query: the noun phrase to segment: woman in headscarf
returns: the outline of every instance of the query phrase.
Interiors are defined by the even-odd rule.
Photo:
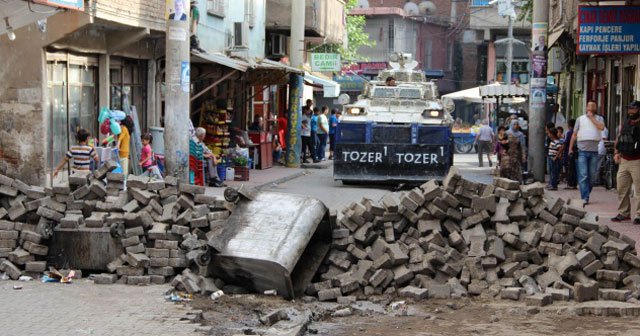
[[[522,165],[521,169],[526,171],[527,167],[526,165],[527,159],[526,154],[527,156],[526,135],[522,131],[521,126],[519,120],[516,119],[511,121],[509,130],[506,132],[508,136],[513,136],[518,138],[522,153]]]
[[[524,154],[523,151],[523,147],[520,142],[520,138],[509,134],[505,134],[505,137],[499,140],[503,150],[499,165],[500,167],[500,176],[502,177],[521,182],[522,178],[522,163]]]

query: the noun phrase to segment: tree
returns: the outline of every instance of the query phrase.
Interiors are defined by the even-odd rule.
[[[525,0],[520,3],[520,13],[517,18],[518,21],[522,21],[527,20],[527,21],[532,22],[533,5],[533,0]]]
[[[326,49],[336,51],[341,55],[342,61],[351,63],[357,61],[361,61],[365,58],[358,54],[358,49],[363,46],[372,47],[376,46],[376,41],[369,38],[369,34],[364,31],[366,20],[365,16],[361,15],[349,15],[350,11],[357,6],[359,0],[347,0],[345,7],[347,42],[348,42],[346,47],[340,44],[326,44],[313,47],[312,49]]]
[[[359,15],[347,15],[351,10],[357,6],[358,2],[357,0],[348,0],[345,6],[347,39],[348,41],[347,47],[340,46],[339,51],[343,60],[350,62],[355,61],[359,59],[358,49],[363,46],[372,47],[376,46],[376,41],[369,38],[369,34],[364,31],[366,20],[365,16]]]

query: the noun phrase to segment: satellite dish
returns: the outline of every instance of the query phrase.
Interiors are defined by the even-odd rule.
[[[430,14],[434,14],[436,12],[437,8],[435,4],[431,1],[423,1],[418,5],[419,9],[419,12],[424,15]]]
[[[418,5],[412,2],[407,2],[404,7],[405,12],[409,15],[419,15],[420,13]]]
[[[357,6],[359,8],[368,8],[370,7],[369,4],[368,0],[359,0]]]
[[[344,105],[349,104],[350,100],[350,96],[348,94],[344,93],[343,93],[338,96],[338,102],[340,105]]]

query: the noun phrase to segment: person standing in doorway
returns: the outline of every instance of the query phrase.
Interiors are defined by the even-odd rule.
[[[475,147],[477,144],[478,153],[479,167],[483,167],[483,160],[482,156],[486,153],[488,161],[489,167],[492,167],[491,154],[491,150],[492,144],[495,140],[495,135],[493,129],[489,125],[488,119],[484,119],[476,137],[474,143]]]
[[[621,127],[620,131],[615,143],[614,158],[615,162],[619,164],[617,175],[617,190],[619,201],[617,216],[611,219],[614,223],[629,220],[631,213],[631,188],[633,184],[637,194],[640,183],[640,101],[633,101],[628,107],[628,117]],[[637,202],[633,224],[640,225],[640,202]]]
[[[570,154],[573,153],[573,145],[577,143],[578,153],[578,163],[577,167],[578,177],[578,181],[581,197],[585,204],[589,203],[589,199],[592,188],[592,184],[595,180],[595,174],[597,173],[598,153],[598,144],[601,138],[601,132],[605,127],[603,118],[597,114],[597,104],[594,102],[587,103],[586,113],[577,119],[570,145]]]
[[[318,128],[318,116],[320,112],[319,108],[315,107],[313,109],[313,113],[310,119],[311,144],[311,153],[313,162],[316,163],[320,162],[317,156],[318,138],[317,134]]]
[[[338,116],[338,109],[334,108],[331,111],[331,115],[329,118],[329,143],[330,151],[329,160],[333,160],[334,156],[335,147],[336,131],[338,124],[339,121]]]
[[[574,153],[570,153],[570,148],[568,144],[570,144],[574,132],[574,128],[576,121],[575,119],[570,119],[568,122],[568,130],[566,133],[565,138],[564,157],[566,170],[566,174],[567,186],[564,188],[568,190],[573,190],[577,189],[577,183],[576,160]]]
[[[129,115],[121,121],[121,132],[118,137],[118,145],[120,162],[125,179],[129,173],[129,159],[130,149],[131,135],[134,131],[134,124],[132,119]]]
[[[327,138],[329,131],[329,124],[328,119],[326,114],[328,113],[329,109],[327,106],[323,106],[321,113],[317,117],[317,121],[318,127],[317,131],[318,141],[317,152],[316,156],[319,161],[326,161],[326,156],[325,158],[326,152]]]

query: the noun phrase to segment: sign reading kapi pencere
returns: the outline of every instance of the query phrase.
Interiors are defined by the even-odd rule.
[[[325,72],[331,72],[340,71],[342,66],[341,61],[340,55],[335,53],[311,53],[311,65],[312,71]]]
[[[577,54],[640,54],[640,6],[580,6],[578,12],[578,35]]]

